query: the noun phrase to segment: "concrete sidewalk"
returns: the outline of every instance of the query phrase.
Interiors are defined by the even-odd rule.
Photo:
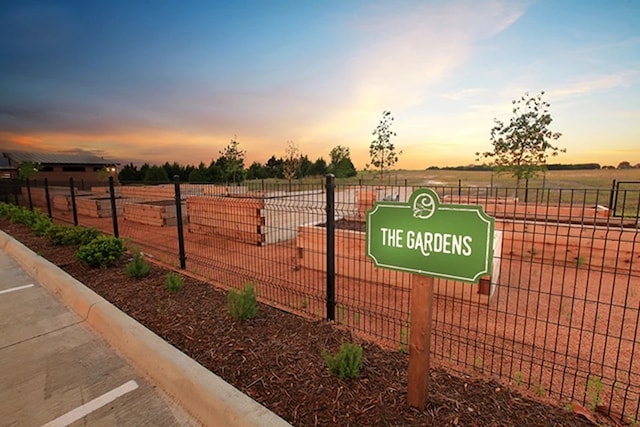
[[[6,425],[63,426],[78,420],[91,425],[161,425],[288,426],[286,422],[180,352],[58,268],[0,230],[0,385],[0,420]]]

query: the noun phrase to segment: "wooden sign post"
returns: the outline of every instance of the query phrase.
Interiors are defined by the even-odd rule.
[[[408,404],[420,410],[424,410],[429,390],[430,355],[432,320],[433,277],[416,275],[413,278],[413,284],[411,294],[411,316],[409,340],[408,392]]]
[[[429,385],[430,353],[432,321],[433,277],[477,284],[480,278],[491,274],[493,251],[494,219],[488,216],[480,205],[465,205],[441,204],[438,196],[433,190],[424,188],[413,191],[407,202],[377,202],[371,210],[367,211],[366,246],[367,254],[376,267],[414,273],[411,295],[408,382],[408,403],[422,411],[425,407]]]

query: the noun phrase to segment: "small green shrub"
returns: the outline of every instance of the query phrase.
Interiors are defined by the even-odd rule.
[[[165,281],[166,288],[170,291],[175,293],[179,291],[183,287],[184,283],[183,277],[179,274],[175,272],[171,271],[172,272],[167,273]]]
[[[8,211],[8,218],[12,223],[16,223],[25,225],[31,227],[35,219],[33,212],[28,209],[17,206],[12,206]]]
[[[92,267],[100,267],[105,268],[112,265],[124,255],[125,251],[124,245],[121,239],[110,236],[99,236],[88,243],[79,247],[75,255],[79,261]]]
[[[227,305],[230,315],[235,319],[243,320],[250,319],[256,316],[258,308],[254,284],[250,283],[244,286],[242,290],[231,289],[227,296]]]
[[[102,234],[96,229],[92,227],[88,227],[78,226],[74,227],[54,224],[55,225],[50,226],[46,233],[46,236],[52,244],[60,246],[75,246],[86,245]]]
[[[0,202],[0,217],[2,217],[6,219],[9,219],[11,210],[13,205],[3,202]]]
[[[128,276],[132,278],[139,278],[147,276],[151,270],[151,265],[147,262],[145,260],[139,248],[134,249],[134,256],[131,262],[128,263],[125,267],[125,271]]]
[[[349,343],[343,343],[340,347],[339,351],[334,355],[332,355],[325,350],[322,351],[322,356],[328,366],[329,370],[332,374],[337,375],[342,379],[353,378],[359,376],[362,365],[362,355],[363,351],[360,345]]]
[[[52,220],[47,216],[43,214],[39,211],[34,211],[34,220],[32,223],[31,228],[34,234],[38,236],[45,236],[48,231],[53,225]]]

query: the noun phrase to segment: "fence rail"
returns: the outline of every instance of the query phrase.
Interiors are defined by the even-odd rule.
[[[613,412],[638,420],[640,413],[640,358],[633,357],[640,348],[640,244],[638,218],[640,185],[620,182],[609,190],[529,188],[432,187],[443,203],[478,204],[496,220],[496,229],[503,232],[499,266],[480,286],[435,279],[434,315],[432,353],[436,361],[458,371],[477,371],[549,395],[590,405],[601,404]],[[175,268],[180,267],[219,286],[230,288],[254,282],[261,300],[305,316],[333,319],[362,335],[400,351],[407,351],[412,274],[375,268],[365,254],[364,216],[377,200],[406,201],[417,187],[402,185],[344,185],[321,181],[311,184],[280,184],[225,185],[171,183],[141,186],[101,186],[82,191],[72,183],[60,186],[23,185],[0,193],[5,201],[43,210],[58,221],[94,227],[129,239],[150,256]]]

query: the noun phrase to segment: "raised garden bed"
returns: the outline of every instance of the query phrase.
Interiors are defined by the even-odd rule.
[[[224,236],[234,240],[255,245],[263,245],[265,241],[264,226],[265,222],[264,213],[264,200],[256,198],[203,197],[194,196],[186,198],[186,204],[188,216],[188,232],[202,234],[215,234]]]
[[[142,201],[133,203],[125,202],[123,210],[125,220],[161,227],[166,226],[173,226],[177,225],[177,212],[174,200],[159,200],[155,201]],[[183,203],[182,212],[182,221],[186,221],[186,210]]]
[[[95,218],[101,218],[110,217],[112,213],[110,196],[88,196],[86,197],[80,197],[76,198],[76,206],[78,214]],[[125,199],[117,196],[115,199],[117,215],[122,215]]]

